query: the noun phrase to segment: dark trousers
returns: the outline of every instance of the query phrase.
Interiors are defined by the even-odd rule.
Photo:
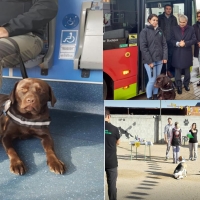
[[[176,87],[182,87],[182,83],[181,78],[182,72],[184,69],[184,78],[183,85],[187,87],[189,86],[190,80],[190,67],[188,68],[183,69],[175,68],[175,77]]]
[[[117,168],[112,168],[110,169],[105,169],[107,178],[108,190],[108,192],[109,200],[117,200],[117,191],[116,184],[118,172],[117,174]]]

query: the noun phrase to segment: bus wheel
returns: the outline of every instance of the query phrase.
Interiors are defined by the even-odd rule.
[[[107,85],[105,80],[103,80],[103,97],[105,101],[107,97]]]

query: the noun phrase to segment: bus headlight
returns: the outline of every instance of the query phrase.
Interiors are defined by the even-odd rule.
[[[123,75],[126,75],[130,73],[130,70],[124,70],[123,73]]]

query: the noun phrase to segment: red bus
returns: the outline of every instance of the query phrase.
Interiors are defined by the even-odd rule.
[[[163,13],[165,4],[171,4],[173,7],[173,13],[177,18],[179,14],[184,14],[188,16],[188,24],[191,25],[195,23],[196,19],[196,0],[104,0],[104,19],[103,60],[103,83],[104,99],[124,100],[129,99],[145,92],[147,80],[147,75],[142,63],[141,54],[139,50],[139,33],[144,28],[147,17],[149,14],[153,13],[158,15]]]

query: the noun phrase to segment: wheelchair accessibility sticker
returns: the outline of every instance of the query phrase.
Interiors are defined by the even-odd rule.
[[[74,58],[75,53],[76,49],[77,40],[78,32],[77,30],[62,30],[61,36],[60,47],[59,59],[66,59],[73,60]]]

